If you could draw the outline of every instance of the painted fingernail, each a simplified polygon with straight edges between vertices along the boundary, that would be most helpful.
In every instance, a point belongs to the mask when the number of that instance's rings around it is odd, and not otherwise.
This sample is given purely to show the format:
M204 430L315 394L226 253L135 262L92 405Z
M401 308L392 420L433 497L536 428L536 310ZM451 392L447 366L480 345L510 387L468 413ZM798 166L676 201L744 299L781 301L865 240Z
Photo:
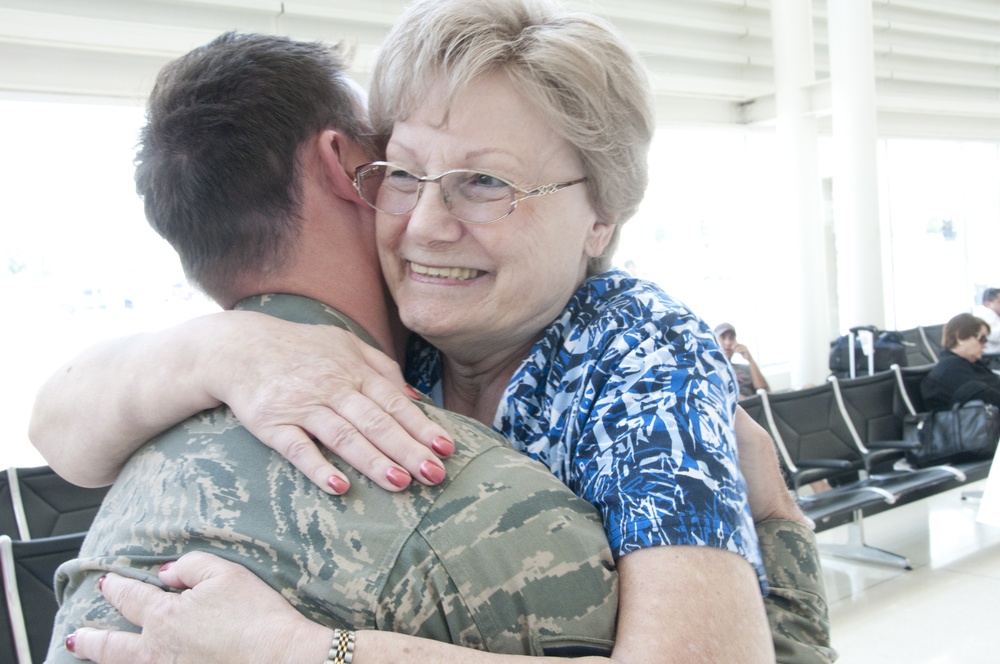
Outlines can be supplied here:
M437 484L445 478L446 473L444 468L428 460L422 463L420 467L421 475L428 481L433 484Z
M176 561L169 561L160 566L159 571L165 571L169 569L173 566Z
M397 468L391 468L387 471L386 475L389 481L395 486L401 488L407 487L411 480L411 476L404 470Z
M106 578L106 576L101 576L98 581L98 585L99 591L103 591L103 584Z
M452 441L442 436L437 436L432 442L431 448L440 456L446 457L451 455L455 450L455 446Z
M68 651L75 654L76 638L75 633L66 637L65 642L65 646Z
M349 488L348 482L339 476L330 476L327 481L327 484L335 494L340 495L346 493Z
M420 394L413 387L408 384L404 385L404 389L410 398L414 400L420 400L421 398Z

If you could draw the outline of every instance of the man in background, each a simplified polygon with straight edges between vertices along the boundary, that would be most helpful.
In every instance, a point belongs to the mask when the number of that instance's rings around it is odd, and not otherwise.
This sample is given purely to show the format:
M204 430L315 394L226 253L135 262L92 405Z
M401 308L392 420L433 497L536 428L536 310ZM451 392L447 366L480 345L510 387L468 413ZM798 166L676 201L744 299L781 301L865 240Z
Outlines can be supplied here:
M754 395L759 388L770 392L769 386L759 367L747 347L737 341L735 326L729 323L721 323L715 327L714 332L722 348L735 371L738 381L741 399ZM743 359L734 361L734 355L738 355Z
M982 361L988 367L993 370L1000 370L1000 288L986 288L983 293L982 304L974 307L972 313L990 326L990 330L984 350Z

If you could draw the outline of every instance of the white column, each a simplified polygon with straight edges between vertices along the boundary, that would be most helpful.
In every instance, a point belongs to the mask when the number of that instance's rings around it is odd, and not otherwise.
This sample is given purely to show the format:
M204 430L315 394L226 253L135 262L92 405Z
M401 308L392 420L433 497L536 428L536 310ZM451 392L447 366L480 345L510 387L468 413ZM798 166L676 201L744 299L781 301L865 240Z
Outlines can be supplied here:
M876 146L877 142L872 7L868 0L834 0L827 3L833 120L833 210L837 240L837 263L840 325L845 329L857 325L885 326L885 309L877 179Z
M796 328L786 332L791 349L791 387L822 382L827 374L830 333L829 310L821 193L817 164L816 125L807 100L807 90L815 81L811 1L807 0L772 0L771 13L779 159L780 232L785 234L788 260L786 289L792 289L783 300L796 306L796 315L792 317Z

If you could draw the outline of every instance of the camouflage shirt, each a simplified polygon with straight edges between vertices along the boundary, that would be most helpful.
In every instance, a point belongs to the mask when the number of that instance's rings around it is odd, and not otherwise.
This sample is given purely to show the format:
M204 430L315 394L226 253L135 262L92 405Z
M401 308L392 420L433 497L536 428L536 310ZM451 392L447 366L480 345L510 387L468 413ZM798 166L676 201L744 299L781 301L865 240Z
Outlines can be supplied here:
M82 626L136 630L98 594L97 579L108 570L155 583L158 566L190 550L208 551L248 567L310 619L331 627L391 630L494 652L533 654L608 654L613 643L618 583L600 517L540 464L509 448L502 438L472 420L426 405L425 413L448 429L457 443L454 455L445 461L447 479L435 488L416 485L401 493L386 492L331 455L331 461L350 477L353 489L342 498L325 494L280 456L258 442L225 406L202 412L151 441L129 461L106 498L77 559L61 566L55 579L60 607L47 661L78 662L62 645L66 636ZM354 322L318 302L296 295L254 297L240 306L298 322L337 325L372 341Z

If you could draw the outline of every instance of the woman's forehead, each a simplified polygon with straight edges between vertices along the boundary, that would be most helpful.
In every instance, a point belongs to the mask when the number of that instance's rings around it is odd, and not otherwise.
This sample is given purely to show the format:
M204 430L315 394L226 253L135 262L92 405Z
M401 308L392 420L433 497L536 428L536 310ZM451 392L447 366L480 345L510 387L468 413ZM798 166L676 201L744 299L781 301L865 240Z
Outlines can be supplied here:
M525 97L505 74L499 72L477 79L451 97L448 92L446 80L439 76L421 104L407 117L397 121L390 139L390 148L396 151L405 151L422 155L429 152L446 153L466 159L487 155L513 159L526 165L546 162L577 155L572 145L553 130L552 124L537 106Z

